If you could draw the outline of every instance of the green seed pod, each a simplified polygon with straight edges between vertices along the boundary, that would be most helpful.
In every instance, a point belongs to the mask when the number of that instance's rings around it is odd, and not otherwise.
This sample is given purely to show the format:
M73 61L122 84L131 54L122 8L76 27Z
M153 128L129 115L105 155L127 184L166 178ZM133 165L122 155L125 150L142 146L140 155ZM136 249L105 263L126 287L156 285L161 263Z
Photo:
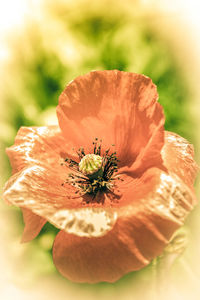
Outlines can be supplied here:
M94 154L86 154L81 160L79 164L79 169L84 175L88 176L92 175L96 173L101 169L102 165L102 157L98 155Z

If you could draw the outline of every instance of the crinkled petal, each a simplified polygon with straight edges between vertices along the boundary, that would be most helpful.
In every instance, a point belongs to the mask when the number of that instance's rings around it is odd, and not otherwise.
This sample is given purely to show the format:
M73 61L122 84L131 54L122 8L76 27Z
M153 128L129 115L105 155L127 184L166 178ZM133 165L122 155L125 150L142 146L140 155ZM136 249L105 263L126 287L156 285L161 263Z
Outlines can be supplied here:
M83 195L75 194L76 190L72 185L66 184L62 184L65 179L65 174L56 169L49 169L42 166L35 166L33 165L15 174L10 178L5 187L3 197L5 201L14 205L31 210L35 214L38 216L38 220L42 222L39 216L43 218L59 228L69 232L80 232L80 235L91 235L96 236L101 235L110 230L115 221L115 213L108 208L96 207L89 207L86 205L87 201L92 199L90 195ZM31 219L26 219L28 222L27 226L36 226L34 216L30 215ZM90 225L92 219L98 219L101 225L91 228ZM29 233L34 235L35 230L33 229L34 232ZM29 231L28 227L25 231Z
M31 165L31 166L12 176L5 188L4 199L8 202L18 206L27 208L37 215L49 221L59 228L71 233L77 232L77 228L82 233L82 224L86 231L85 236L94 236L101 235L112 228L106 225L102 229L101 233L97 233L99 229L95 229L88 234L87 230L88 226L88 222L83 221L88 218L88 214L100 213L94 210L102 206L104 210L110 207L118 209L120 207L129 205L132 203L140 203L145 196L150 193L153 188L159 184L160 176L155 175L161 170L155 169L149 169L141 175L136 177L121 175L124 180L117 183L118 193L111 194L111 198L107 193L102 202L98 201L91 203L91 195L80 196L75 194L76 190L72 185L67 184L63 185L63 183L67 177L68 171L65 166L58 165L55 170L49 167ZM178 180L182 179L186 183L190 183L185 178L193 176L195 167L192 155L191 147L185 147L186 141L181 145L179 137L179 144L174 149L181 152L183 148L185 156L187 148L189 159L184 162L184 157L180 156L181 161L172 162L171 167L170 174L182 174ZM170 160L166 158L170 155L166 153L173 148L168 146L166 138L166 144L163 151L164 159L168 164L170 170ZM195 198L191 198L193 202L189 203L189 208L194 205ZM89 211L81 209L85 206L89 207ZM115 219L113 212L111 219ZM109 223L104 218L105 224ZM115 223L111 222L112 226Z
M4 191L3 197L5 201L17 206L27 208L31 210L36 214L48 220L50 216L54 215L57 210L66 208L76 208L80 206L80 197L78 196L75 197L74 189L71 185L67 186L61 184L66 180L67 174L65 178L65 172L57 169L50 168L39 166L32 165L13 175L8 181L5 186Z
M147 171L145 175L134 185L134 180L124 183L123 197L133 198L131 202L123 201L119 207L112 208L116 215L116 219L109 231L100 236L82 236L79 234L62 231L58 233L54 243L53 254L54 262L59 271L66 277L72 281L93 283L101 281L113 282L117 280L125 274L131 271L138 270L148 264L151 260L162 252L165 246L176 229L182 225L187 215L192 208L195 202L193 194L180 178L175 175L166 173L156 168L152 168Z
M177 134L170 132L165 131L165 141L164 146L161 151L162 158L165 171L172 175L177 177L184 182L187 187L191 189L192 193L194 193L194 181L196 177L199 168L194 159L194 151L193 146L188 141ZM121 177L125 180L121 183L117 185L121 185L118 187L123 195L122 199L119 201L125 201L125 203L131 202L133 189L134 189L134 201L141 198L143 193L147 190L151 190L152 186L152 182L151 178L157 179L154 175L152 170L155 170L156 175L156 169L150 169L145 172L141 175L136 177L132 176L132 173L127 172L125 168L120 169ZM129 189L125 186L130 186L130 189ZM162 165L158 168L162 169ZM126 172L129 176L125 176ZM140 188L142 185L143 182L143 188ZM194 196L193 201L196 201ZM157 183L154 181L153 185ZM132 182L132 185L129 183Z
M25 226L22 237L21 242L28 242L35 238L40 232L43 226L45 225L46 221L45 219L35 214L31 211L28 209L22 208L24 222Z
M193 189L194 180L195 180L197 172L199 168L194 160L194 152L193 145L191 145L188 141L177 134L170 132L165 131L165 143L161 153L163 158L164 164L167 168L167 169L176 174L192 189Z
M72 141L76 148L83 146L88 154L92 149L92 143L96 137L102 140L102 146L104 150L110 148L113 143L120 161L119 166L132 166L135 171L142 171L151 166L160 164L161 160L160 151L164 142L164 131L163 127L164 119L163 111L161 107L157 102L158 95L156 89L150 78L142 75L114 70L115 71L94 71L79 77L69 84L59 98L59 105L57 108L57 113L60 127L66 139Z
M64 138L60 131L59 126L50 126L46 127L21 127L15 139L15 144L6 150L9 157L12 167L14 173L18 172L26 166L32 164L38 165L43 164L50 165L48 166L59 168L61 160L61 158L72 157L72 150L69 143Z

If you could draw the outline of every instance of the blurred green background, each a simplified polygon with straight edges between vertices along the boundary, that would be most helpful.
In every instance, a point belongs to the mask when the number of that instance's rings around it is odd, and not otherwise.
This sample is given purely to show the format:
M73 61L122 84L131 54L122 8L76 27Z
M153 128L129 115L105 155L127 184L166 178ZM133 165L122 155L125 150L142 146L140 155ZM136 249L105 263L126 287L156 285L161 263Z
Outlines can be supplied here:
M9 40L9 46L12 55L4 67L4 75L1 81L1 88L2 108L0 112L1 164L1 187L11 173L9 162L4 152L5 148L13 144L15 136L20 126L41 126L54 123L56 119L55 110L59 96L66 84L77 76L93 70L105 70L114 69L145 74L150 77L157 86L159 94L159 102L163 105L166 118L165 129L176 132L187 139L192 143L196 144L194 133L194 121L189 112L191 92L190 87L178 62L176 55L167 41L152 24L152 16L135 10L133 6L127 5L127 1L57 1L44 1L39 16L31 18L23 29L12 35ZM51 248L57 230L49 224L45 225L39 236L22 250L22 245L18 246L20 235L23 229L23 223L19 209L3 207L2 209L8 217L10 224L18 224L13 232L10 228L10 233L13 238L15 251L9 250L14 260L19 259L19 264L15 264L16 272L19 268L25 286L40 276L58 276L62 280L52 263ZM120 286L136 277L143 280L148 285L146 277L147 271L143 270L126 276L114 285L117 292ZM106 284L98 284L94 289L106 288ZM112 288L107 286L107 292L111 293ZM18 277L17 282L23 284Z

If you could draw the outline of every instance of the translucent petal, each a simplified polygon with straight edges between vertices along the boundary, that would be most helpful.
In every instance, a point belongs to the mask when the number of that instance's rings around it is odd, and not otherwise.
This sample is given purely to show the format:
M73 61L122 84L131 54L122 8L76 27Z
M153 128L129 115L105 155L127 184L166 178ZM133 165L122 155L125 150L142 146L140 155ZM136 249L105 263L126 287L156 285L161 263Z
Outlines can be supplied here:
M10 160L12 167L14 173L18 172L26 166L32 164L37 165L45 163L48 166L59 168L60 164L62 158L71 157L72 155L72 150L69 143L63 137L58 126L50 126L46 127L21 127L15 139L15 144L6 150Z
M42 222L41 217L50 222L57 227L65 230L68 232L75 232L82 236L95 236L102 235L109 230L110 230L115 222L115 212L110 210L109 208L103 208L98 205L95 207L86 206L86 200L91 200L91 195L82 195L76 194L76 189L70 184L62 185L64 180L65 172L61 173L57 170L45 168L41 166L32 166L24 169L10 178L5 187L3 196L4 200L17 206L31 210L35 214L39 216L37 220ZM35 223L35 216L31 215L26 215L27 226L40 227L40 225ZM37 228L33 228L33 232L30 233L34 235L35 231L40 230ZM31 230L29 227L25 228L25 233ZM100 224L95 223L91 226L94 221Z
M139 170L140 172L153 165L158 165L162 161L160 151L164 142L164 131L163 127L164 119L163 111L161 107L157 102L158 95L156 89L150 78L142 75L114 70L115 71L94 71L77 78L69 84L59 98L59 105L57 109L58 118L60 127L66 139L72 141L77 149L82 145L88 154L92 149L92 143L96 137L102 140L102 146L104 150L110 148L115 149L118 157L120 161L119 166L133 166L134 161L134 171ZM114 144L114 148L110 146Z
M24 220L25 226L21 241L24 242L28 242L35 238L39 233L44 225L45 225L46 221L45 219L35 214L31 211L28 209L23 208L22 210L23 214L23 218Z
M170 175L158 169L151 169L135 187L130 180L123 193L123 197L132 197L132 202L128 204L122 200L121 205L112 209L117 215L116 221L110 229L101 236L81 236L75 233L60 231L55 239L53 251L54 262L59 271L66 277L73 281L93 283L103 281L114 282L128 272L140 269L149 263L153 258L162 253L165 246L176 229L182 225L189 212L193 208L195 201L194 196L190 189L175 175Z
M164 164L167 168L167 169L176 174L192 189L193 189L194 180L195 180L197 172L199 168L194 160L194 152L193 145L191 145L188 141L177 134L170 132L165 131L165 143L161 153L163 158Z

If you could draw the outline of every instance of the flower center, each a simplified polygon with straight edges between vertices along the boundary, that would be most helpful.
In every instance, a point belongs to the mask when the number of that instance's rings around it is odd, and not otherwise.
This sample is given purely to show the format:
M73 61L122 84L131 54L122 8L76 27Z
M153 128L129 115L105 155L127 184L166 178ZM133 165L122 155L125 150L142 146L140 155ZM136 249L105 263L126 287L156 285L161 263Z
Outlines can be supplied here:
M110 192L114 193L115 181L116 179L120 179L118 175L114 174L118 171L117 165L118 161L116 154L116 152L110 153L110 150L106 150L103 154L101 148L101 139L100 143L96 137L94 144L93 153L85 154L84 148L80 148L77 152L80 161L79 163L66 157L65 161L67 165L73 172L68 174L68 178L66 179L66 183L73 185L76 189L75 193L79 193L81 195L88 194L92 195L94 199L99 192Z
M79 170L85 175L89 177L98 178L98 176L102 175L103 170L102 169L102 164L103 160L101 156L100 155L92 154L86 154L81 160L79 164Z

